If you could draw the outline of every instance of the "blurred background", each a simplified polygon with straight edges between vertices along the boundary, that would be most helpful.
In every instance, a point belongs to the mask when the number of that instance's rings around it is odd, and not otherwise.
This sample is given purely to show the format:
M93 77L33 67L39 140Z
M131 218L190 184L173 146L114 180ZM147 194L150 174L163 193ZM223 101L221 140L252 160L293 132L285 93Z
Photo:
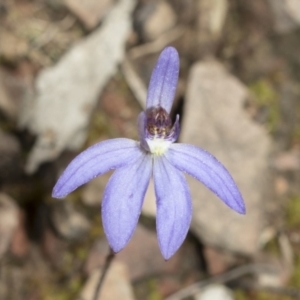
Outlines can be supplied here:
M211 152L228 168L240 188L246 202L247 214L242 217L230 211L220 200L198 182L188 177L193 200L193 219L190 232L183 246L169 261L165 262L158 249L155 226L155 199L152 184L148 191L139 224L129 245L115 257L101 292L100 300L181 300L185 299L206 300L284 300L300 298L300 6L300 0L57 0L0 0L0 299L11 300L91 300L108 248L101 224L100 206L104 187L111 173L96 178L61 201L51 198L51 191L60 173L79 152L92 144L109 138L122 137L137 139L136 118L145 105L147 87L152 70L160 52L167 46L175 46L180 56L180 76L172 113L181 115L181 142L194 144Z

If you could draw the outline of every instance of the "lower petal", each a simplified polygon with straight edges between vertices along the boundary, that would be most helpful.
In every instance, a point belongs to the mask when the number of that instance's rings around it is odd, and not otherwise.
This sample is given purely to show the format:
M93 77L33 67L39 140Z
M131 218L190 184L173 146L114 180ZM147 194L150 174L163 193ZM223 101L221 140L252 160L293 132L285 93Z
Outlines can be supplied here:
M136 141L122 138L108 140L95 144L79 154L79 155L72 160L58 180L53 190L52 196L56 198L62 198L73 191L80 186L86 183L92 179L111 170L127 165L141 156L142 152Z
M169 163L164 156L154 158L154 168L153 172L156 196L157 200L157 231L159 244L163 257L167 260L176 252L183 242L188 232L192 216L192 209L191 198L187 183L184 175Z
M206 151L195 146L187 144L172 144L169 149L169 150L165 155L169 162L178 169L192 176L201 182L213 192L231 208L241 214L245 214L245 205L241 194L238 188L230 174L224 166L212 155Z
M151 156L144 155L133 164L126 166L116 170L111 177L105 189L102 207L102 219L104 230L110 245L114 252L118 252L124 248L130 239L138 222L145 194L148 186L152 171L152 161Z

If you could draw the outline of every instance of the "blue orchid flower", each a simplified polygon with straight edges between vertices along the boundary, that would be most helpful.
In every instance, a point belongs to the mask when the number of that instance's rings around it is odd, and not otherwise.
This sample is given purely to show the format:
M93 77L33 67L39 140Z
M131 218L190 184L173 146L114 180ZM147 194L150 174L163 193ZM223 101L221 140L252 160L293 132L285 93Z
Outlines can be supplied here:
M146 191L151 177L153 178L155 189L157 209L156 223L159 246L163 257L167 260L176 252L183 242L188 232L192 217L192 204L191 197L184 173L188 174L200 181L221 199L228 207L241 214L245 214L245 207L243 199L232 177L223 165L213 156L204 150L189 144L174 143L179 136L180 128L178 114L174 126L169 115L173 103L178 79L179 67L179 59L177 51L172 47L166 47L160 56L151 77L147 98L146 111L140 113L138 120L138 128L140 141L122 138L113 139L101 142L90 147L78 155L67 167L57 182L53 190L53 197L58 198L64 197L80 186L112 169L116 170L108 182L104 192L102 204L102 219L104 230L110 246L115 253L123 249L132 237L140 215Z

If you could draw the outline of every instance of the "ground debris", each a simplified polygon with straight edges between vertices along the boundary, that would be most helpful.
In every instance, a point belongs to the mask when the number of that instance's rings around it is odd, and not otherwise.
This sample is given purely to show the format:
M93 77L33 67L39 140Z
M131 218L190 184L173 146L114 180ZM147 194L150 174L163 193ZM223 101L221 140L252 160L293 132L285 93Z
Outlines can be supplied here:
M38 135L37 141L29 156L26 167L28 173L34 172L41 163L55 159L65 149L80 149L86 137L86 132L90 117L101 91L111 76L116 72L118 64L122 59L124 52L125 42L131 28L130 15L134 6L134 0L122 0L111 11L105 20L102 26L85 39L79 42L66 53L55 66L43 70L39 75L36 81L37 96L33 99L29 99L25 109L20 116L20 123L23 128L29 128L32 133ZM119 33L113 38L115 32Z

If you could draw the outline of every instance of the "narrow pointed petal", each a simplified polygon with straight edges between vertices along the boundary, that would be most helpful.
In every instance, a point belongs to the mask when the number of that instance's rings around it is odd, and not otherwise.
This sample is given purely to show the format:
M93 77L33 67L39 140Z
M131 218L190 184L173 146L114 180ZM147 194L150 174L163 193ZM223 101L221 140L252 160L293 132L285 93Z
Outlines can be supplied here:
M224 166L211 154L204 150L194 146L186 144L174 144L170 146L169 151L165 154L170 163L178 169L187 173L200 181L213 192L231 208L241 214L245 214L245 205L241 194L238 188L230 174Z
M192 216L192 209L191 198L187 183L183 173L170 164L164 156L155 157L153 173L154 178L155 190L157 201L157 217L156 221L157 231L160 249L164 258L167 260L176 252L183 242L188 232Z
M102 219L104 230L110 245L114 252L118 252L124 248L130 239L136 226L140 215L143 202L152 172L152 162L151 157L143 154L134 164L126 166L115 171L111 177L105 189L102 207Z
M162 106L169 114L171 109L175 95L177 85L179 70L179 57L176 49L172 47L166 47L160 55L151 77L147 97L147 101L146 108Z
M178 139L180 132L180 125L179 120L180 118L178 114L177 113L175 121L170 134L169 135L166 139L173 143Z
M56 198L62 198L90 180L112 169L115 169L127 165L138 158L141 153L142 153L137 142L129 139L120 138L118 139L112 139L98 143L88 148L72 160L58 180L53 190L52 196Z

